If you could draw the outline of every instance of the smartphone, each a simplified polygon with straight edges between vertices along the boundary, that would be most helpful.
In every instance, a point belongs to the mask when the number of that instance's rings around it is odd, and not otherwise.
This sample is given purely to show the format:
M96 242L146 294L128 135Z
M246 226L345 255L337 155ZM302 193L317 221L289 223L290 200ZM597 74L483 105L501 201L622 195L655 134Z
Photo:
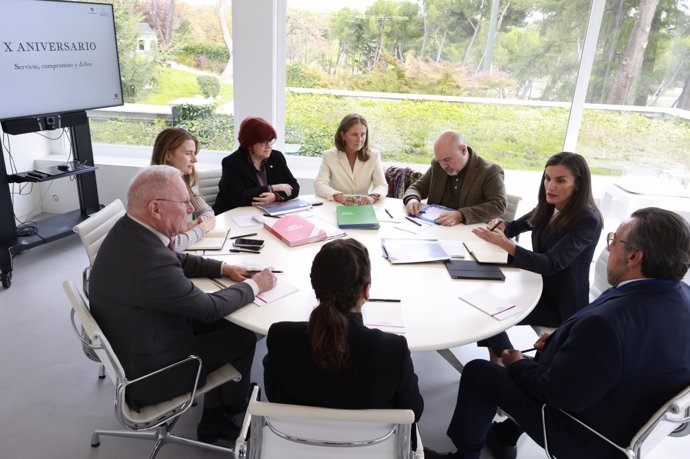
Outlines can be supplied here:
M233 245L237 247L240 247L254 249L261 249L264 245L264 240L256 239L239 238L234 240Z

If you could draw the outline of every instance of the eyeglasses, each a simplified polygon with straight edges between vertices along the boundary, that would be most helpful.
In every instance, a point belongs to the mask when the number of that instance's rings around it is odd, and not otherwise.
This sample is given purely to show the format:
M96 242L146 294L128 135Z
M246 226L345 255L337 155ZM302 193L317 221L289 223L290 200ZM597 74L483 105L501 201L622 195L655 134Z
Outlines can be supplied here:
M175 200L163 198L154 198L154 200L165 201L171 202L175 202L181 204L182 204L186 207L191 205L191 199L188 199L184 201Z
M263 147L273 146L276 140L277 139L273 139L273 140L261 142L258 143Z
M612 245L616 242L626 244L630 247L634 249L635 248L626 243L628 242L627 241L618 239L617 241L615 238L615 233L613 232L609 232L606 238L607 246L607 250L611 251L610 250Z

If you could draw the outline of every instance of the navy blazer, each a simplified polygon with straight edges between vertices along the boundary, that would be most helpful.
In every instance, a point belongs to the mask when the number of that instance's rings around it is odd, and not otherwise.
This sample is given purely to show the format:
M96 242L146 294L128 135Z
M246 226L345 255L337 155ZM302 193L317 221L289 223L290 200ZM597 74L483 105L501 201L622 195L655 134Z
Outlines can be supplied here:
M685 283L647 279L630 283L603 293L598 299L563 323L549 339L543 352L534 359L526 358L509 366L508 370L518 385L537 400L570 413L621 445L627 445L634 434L659 407L690 384L690 288ZM559 413L548 411L550 443L558 448L554 453L560 458L604 458L617 457L613 448Z
M249 159L249 152L247 148L241 147L222 160L222 174L219 184L219 191L213 209L216 215L237 207L251 205L254 197L268 191L268 186L261 186L256 176L256 172L253 165ZM281 200L295 199L299 194L299 184L292 174L282 153L276 150L272 150L271 154L265 161L267 185L286 183L293 187L292 193L289 197L283 192L277 192Z
M93 315L111 344L130 380L183 359L192 354L198 354L194 321L209 323L222 318L254 300L253 289L246 283L238 283L228 288L208 294L195 287L190 278L197 277L220 277L222 262L184 253L175 253L168 249L154 233L125 215L113 227L104 239L93 267L90 280L90 304ZM137 407L171 398L187 391L196 373L196 368L181 366L165 374L159 382L154 378L127 388L128 401ZM204 383L206 372L202 371L200 383Z
M554 232L548 223L536 228L529 226L528 221L532 214L531 212L514 221L506 223L505 235L510 238L527 231L532 231L532 251L517 246L515 256L509 256L508 261L510 266L541 274L543 281L542 294L535 308L520 324L524 324L557 327L570 316L589 303L589 272L594 252L601 234L602 224L596 212L588 210L575 217L562 234Z
M268 352L264 360L264 382L266 395L271 402L316 406L343 409L410 409L414 411L416 421L422 416L423 402L406 339L400 336L365 327L361 314L350 314L348 322L349 357L346 368L332 371L324 370L317 366L312 359L306 322L282 322L273 324L269 330L266 343Z

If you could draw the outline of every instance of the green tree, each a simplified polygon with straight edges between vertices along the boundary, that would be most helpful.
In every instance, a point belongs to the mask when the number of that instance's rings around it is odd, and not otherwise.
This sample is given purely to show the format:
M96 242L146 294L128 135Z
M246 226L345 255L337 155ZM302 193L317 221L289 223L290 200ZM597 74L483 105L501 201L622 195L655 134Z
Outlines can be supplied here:
M138 34L137 25L143 18L135 12L135 0L121 0L114 3L114 16L116 27L118 52L124 100L128 102L134 102L151 90L155 81L155 56L152 52L145 55L135 53L138 46Z

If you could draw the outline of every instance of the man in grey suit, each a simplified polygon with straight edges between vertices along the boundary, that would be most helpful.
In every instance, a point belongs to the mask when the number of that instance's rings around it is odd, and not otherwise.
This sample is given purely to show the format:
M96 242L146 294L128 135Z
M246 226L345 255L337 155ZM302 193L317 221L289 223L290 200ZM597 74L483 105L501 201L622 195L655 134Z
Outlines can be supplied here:
M257 294L275 287L275 278L268 268L250 278L245 269L217 261L175 251L169 245L171 237L186 230L187 215L193 210L186 187L178 170L169 166L151 166L141 171L134 179L129 189L127 212L114 226L103 241L93 268L90 281L90 296L92 312L117 354L129 379L134 379L184 359L192 353L204 360L199 383L204 384L207 373L231 362L243 376L242 381L227 383L205 395L203 416L197 430L199 439L206 442L233 441L239 429L231 416L244 411L249 390L249 378L256 340L255 334L227 321L224 317L252 301ZM169 399L189 391L196 375L196 363L189 362L127 387L126 399L135 409ZM214 293L205 293L196 287L189 278L228 276L239 283Z
M447 131L439 135L434 145L434 158L428 171L407 189L403 198L408 214L418 216L420 212L420 202L425 198L429 204L439 204L455 210L442 213L436 220L437 225L452 226L462 223L468 224L488 221L505 213L507 200L504 182L504 173L501 167L478 156L466 143L462 135L455 131Z

